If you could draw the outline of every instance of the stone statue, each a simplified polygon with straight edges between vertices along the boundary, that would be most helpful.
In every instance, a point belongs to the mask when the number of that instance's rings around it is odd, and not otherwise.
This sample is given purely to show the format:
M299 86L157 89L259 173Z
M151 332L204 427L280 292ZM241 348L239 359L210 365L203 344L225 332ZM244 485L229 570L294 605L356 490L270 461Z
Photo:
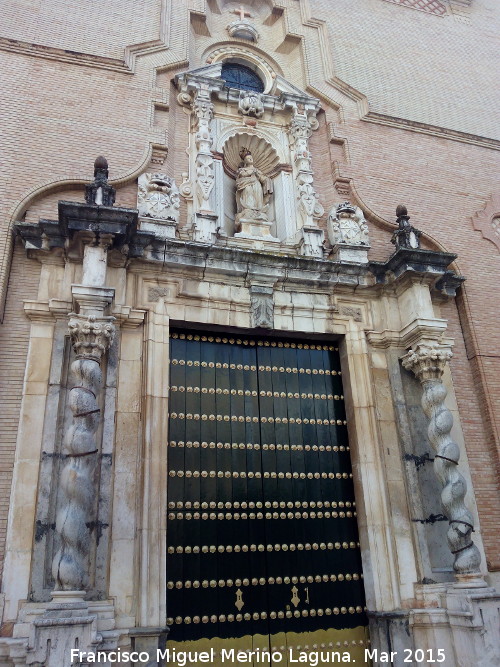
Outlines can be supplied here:
M273 184L271 179L267 177L254 166L252 153L247 149L243 147L239 154L242 161L237 173L236 184L236 194L237 212L235 222L235 231L241 231L241 222L268 222L267 210L269 205L270 198L273 192Z

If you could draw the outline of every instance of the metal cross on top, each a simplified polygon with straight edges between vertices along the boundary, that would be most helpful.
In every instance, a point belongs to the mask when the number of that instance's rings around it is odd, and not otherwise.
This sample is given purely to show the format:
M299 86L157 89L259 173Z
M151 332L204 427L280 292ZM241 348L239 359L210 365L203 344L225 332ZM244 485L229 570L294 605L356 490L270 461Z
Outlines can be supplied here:
M242 4L241 6L237 9L232 10L232 13L237 14L239 14L241 20L244 20L246 16L247 17L251 17L251 13L250 12L246 12Z

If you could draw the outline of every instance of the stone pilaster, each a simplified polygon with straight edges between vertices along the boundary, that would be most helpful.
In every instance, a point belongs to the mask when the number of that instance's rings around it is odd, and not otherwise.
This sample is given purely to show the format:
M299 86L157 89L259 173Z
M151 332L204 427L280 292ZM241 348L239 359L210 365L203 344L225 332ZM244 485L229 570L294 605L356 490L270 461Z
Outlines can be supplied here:
M210 87L202 85L196 92L193 102L193 121L195 134L196 156L196 182L195 186L198 211L213 213L210 197L215 182L214 161L211 150L213 139L211 131L211 125L214 107L211 101Z
M449 435L453 425L453 416L444 403L447 392L442 380L442 376L447 363L452 356L450 347L434 342L425 342L414 345L401 360L404 368L412 371L423 386L422 408L429 419L428 433L429 439L436 452L434 460L434 470L443 487L441 497L443 512L448 518L450 524L447 536L450 550L454 556L454 567L457 579L465 585L482 587L486 585L481 576L480 571L481 555L472 538L474 528L472 515L466 507L464 501L467 490L467 483L458 468L460 453L459 447Z
M299 227L302 233L300 252L308 256L323 258L323 247L324 233L314 234L314 230L318 230L317 221L323 214L324 210L314 189L311 156L308 143L314 129L319 126L314 114L317 110L308 109L301 104L295 105L290 127L290 142L292 147L295 170L297 201L297 211Z

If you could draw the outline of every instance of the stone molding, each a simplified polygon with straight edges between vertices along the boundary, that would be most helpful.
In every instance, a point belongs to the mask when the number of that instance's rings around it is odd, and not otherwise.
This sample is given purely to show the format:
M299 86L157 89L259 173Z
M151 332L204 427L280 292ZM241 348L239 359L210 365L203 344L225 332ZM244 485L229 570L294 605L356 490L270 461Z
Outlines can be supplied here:
M56 299L52 299L45 301L27 300L23 301L23 306L24 312L30 321L43 322L50 322L55 318L67 316L72 308L72 302Z
M441 341L451 346L452 342L450 338L445 341L442 337L447 327L447 320L435 318L415 318L413 321L403 327L399 330L391 329L387 329L380 331L367 331L367 339L372 347L384 349L394 346L399 347L409 347L423 339Z

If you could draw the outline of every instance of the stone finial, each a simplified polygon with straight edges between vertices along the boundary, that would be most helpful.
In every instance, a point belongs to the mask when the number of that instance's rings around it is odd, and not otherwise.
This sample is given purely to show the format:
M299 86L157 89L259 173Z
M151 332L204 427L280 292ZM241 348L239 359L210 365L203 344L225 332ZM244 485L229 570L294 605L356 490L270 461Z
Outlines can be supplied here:
M105 178L107 179L109 174L108 169L108 162L104 156L98 156L94 163L94 177L98 177L98 174L104 173Z
M115 190L112 186L108 184L108 161L102 156L98 156L94 163L94 181L85 187L85 200L87 204L101 206L113 206L115 199Z
M398 249L403 248L416 249L420 247L420 241L421 231L415 228L409 223L410 217L408 214L407 208L404 204L399 204L396 209L396 212L398 228L393 235L391 241Z

